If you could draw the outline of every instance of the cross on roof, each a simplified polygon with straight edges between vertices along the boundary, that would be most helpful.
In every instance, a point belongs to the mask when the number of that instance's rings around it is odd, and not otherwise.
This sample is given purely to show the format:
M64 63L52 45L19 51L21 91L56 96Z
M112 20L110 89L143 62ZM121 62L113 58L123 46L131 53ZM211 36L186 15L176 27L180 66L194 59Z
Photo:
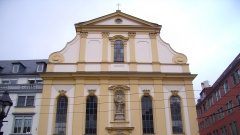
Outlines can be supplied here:
M118 11L119 9L120 3L119 5L119 3L115 6L118 6Z

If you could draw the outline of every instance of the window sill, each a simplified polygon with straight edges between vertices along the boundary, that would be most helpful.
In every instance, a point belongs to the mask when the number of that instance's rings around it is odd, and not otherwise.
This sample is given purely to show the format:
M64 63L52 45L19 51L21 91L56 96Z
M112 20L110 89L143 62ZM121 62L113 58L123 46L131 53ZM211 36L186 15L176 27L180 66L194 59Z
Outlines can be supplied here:
M19 133L13 133L8 135L31 135L33 134L29 134Z
M35 106L15 106L15 108L35 108Z

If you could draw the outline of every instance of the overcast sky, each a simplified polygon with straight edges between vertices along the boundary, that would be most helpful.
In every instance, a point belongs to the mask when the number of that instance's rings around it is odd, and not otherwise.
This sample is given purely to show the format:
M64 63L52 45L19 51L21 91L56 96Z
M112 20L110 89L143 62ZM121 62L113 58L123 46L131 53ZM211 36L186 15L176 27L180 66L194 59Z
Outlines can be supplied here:
M71 41L75 36L75 31L74 24L80 22L86 21L108 14L115 12L117 8L116 4L120 3L120 10L125 13L140 18L144 20L162 25L162 29L160 35L163 40L171 45L174 50L178 52L183 53L188 57L188 61L191 73L198 74L194 81L195 98L199 98L199 93L201 89L200 83L205 80L209 80L211 86L220 75L237 55L240 51L240 0L151 0L63 0L0 0L0 60L12 60L35 59L47 59L51 53L63 49L67 42Z

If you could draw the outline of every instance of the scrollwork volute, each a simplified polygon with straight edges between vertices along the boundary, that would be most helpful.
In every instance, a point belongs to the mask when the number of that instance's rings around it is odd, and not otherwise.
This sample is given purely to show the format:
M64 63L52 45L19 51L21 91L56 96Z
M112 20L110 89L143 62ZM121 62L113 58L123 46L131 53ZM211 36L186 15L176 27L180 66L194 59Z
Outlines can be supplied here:
M58 53L52 53L49 57L49 61L52 63L60 63L64 61L64 56L60 53L56 52Z
M86 38L88 34L87 32L80 32L81 39L82 38Z
M173 62L179 64L186 64L187 62L187 57L185 55L181 54L176 54L173 58Z
M130 39L135 38L136 34L135 32L129 32L128 35Z
M109 36L109 32L102 32L102 37L104 38L108 38Z
M150 40L151 39L156 39L157 34L155 33L149 33Z

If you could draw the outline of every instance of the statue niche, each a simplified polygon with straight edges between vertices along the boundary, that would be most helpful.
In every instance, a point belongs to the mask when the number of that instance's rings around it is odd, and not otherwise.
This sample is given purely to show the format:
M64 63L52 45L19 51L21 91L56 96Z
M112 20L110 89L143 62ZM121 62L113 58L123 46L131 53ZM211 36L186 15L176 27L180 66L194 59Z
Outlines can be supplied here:
M125 102L124 93L122 90L116 90L114 94L115 111L115 120L125 120L124 112L125 110L124 111L125 106Z

